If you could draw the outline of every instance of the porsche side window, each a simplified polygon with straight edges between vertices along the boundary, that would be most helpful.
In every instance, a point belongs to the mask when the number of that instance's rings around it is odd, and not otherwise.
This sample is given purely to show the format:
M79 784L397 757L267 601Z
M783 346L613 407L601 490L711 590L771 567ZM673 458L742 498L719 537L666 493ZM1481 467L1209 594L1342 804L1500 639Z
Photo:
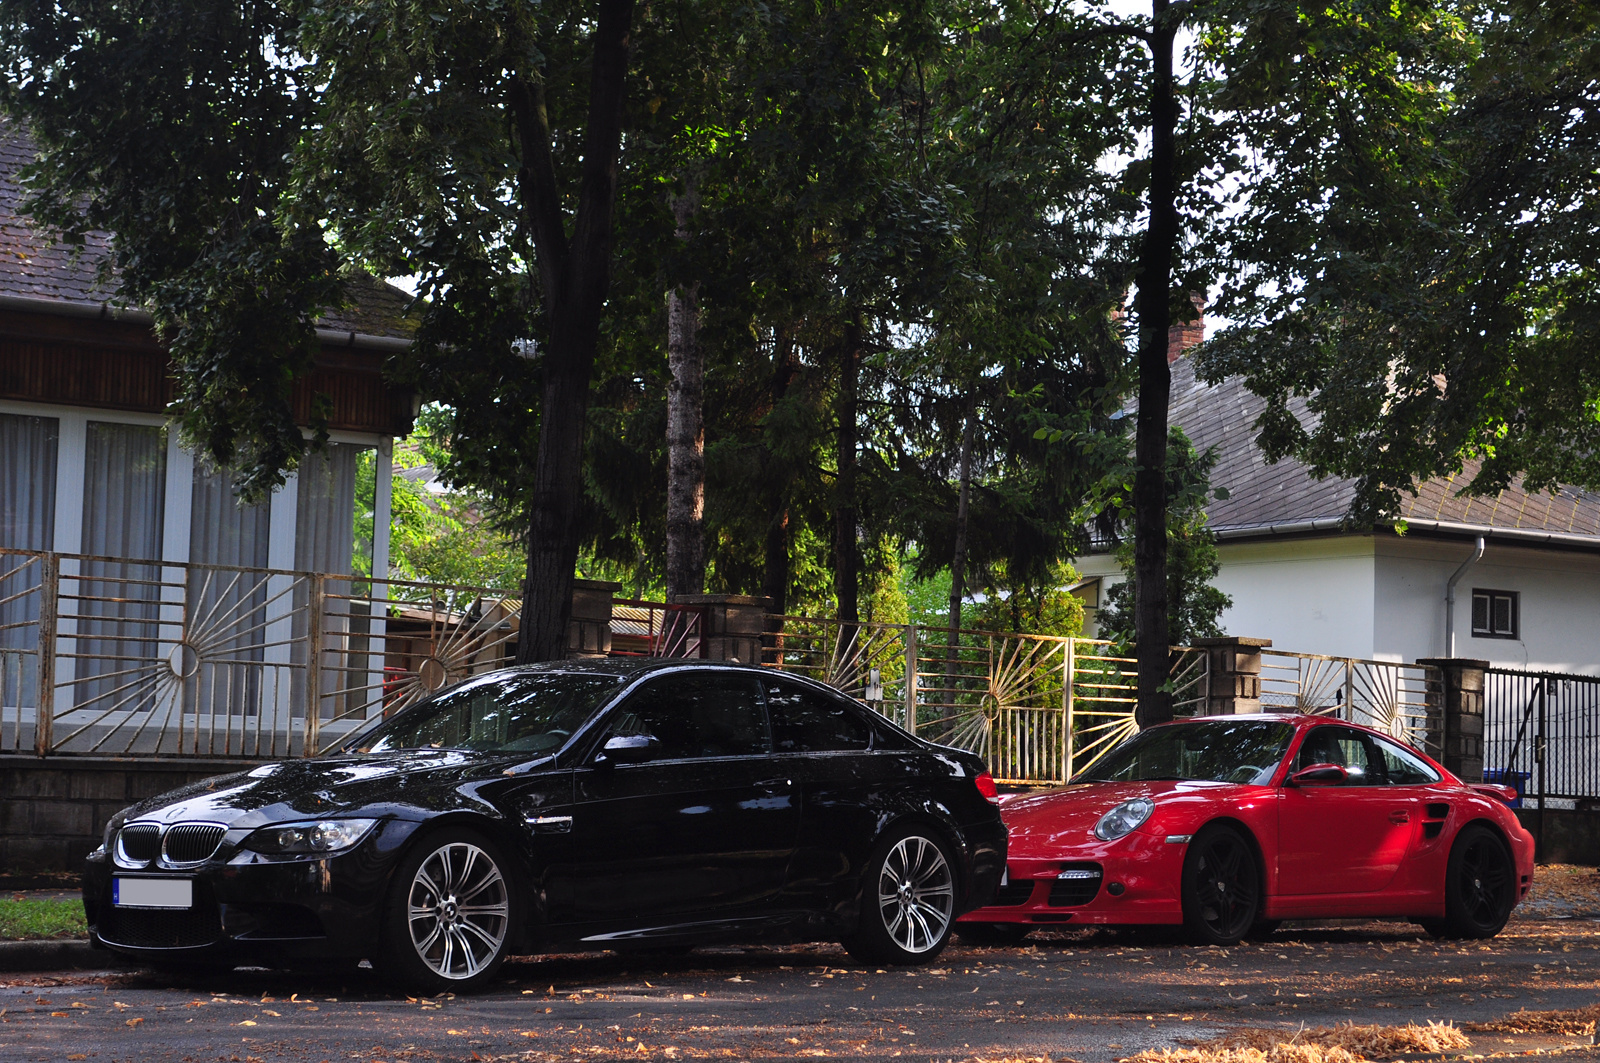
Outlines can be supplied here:
M867 723L838 700L789 682L768 680L764 682L775 751L781 753L829 752L866 750L871 743L872 732Z
M651 735L661 744L658 760L754 755L771 751L766 722L753 680L740 675L725 674L671 675L649 682L625 702L609 728L609 735Z
M1382 785L1386 778L1383 765L1366 734L1347 728L1331 726L1323 726L1312 729L1304 739L1298 754L1295 771L1317 764L1335 764L1344 768L1348 775L1347 786Z
M1388 782L1392 785L1425 785L1440 781L1439 774L1418 757L1394 743L1381 739L1375 739L1375 744L1384 763Z

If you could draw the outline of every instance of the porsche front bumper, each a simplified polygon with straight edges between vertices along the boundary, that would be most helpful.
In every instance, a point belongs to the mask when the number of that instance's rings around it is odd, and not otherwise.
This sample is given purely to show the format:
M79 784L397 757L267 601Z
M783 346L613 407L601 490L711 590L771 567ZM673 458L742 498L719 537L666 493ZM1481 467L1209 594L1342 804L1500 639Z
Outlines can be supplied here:
M1111 842L1097 842L1061 849L1047 856L1033 854L1022 848L1007 858L1007 881L991 904L960 917L963 923L1080 924L1178 924L1184 922L1180 890L1187 836L1181 840L1135 832Z

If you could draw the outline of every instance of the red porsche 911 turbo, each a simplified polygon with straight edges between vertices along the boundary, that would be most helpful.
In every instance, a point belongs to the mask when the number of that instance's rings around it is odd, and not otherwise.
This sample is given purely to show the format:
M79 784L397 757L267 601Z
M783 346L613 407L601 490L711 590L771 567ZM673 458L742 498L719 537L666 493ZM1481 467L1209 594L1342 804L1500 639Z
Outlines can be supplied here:
M1001 807L1010 834L1006 876L991 904L965 915L957 928L967 939L1001 944L1047 924L1181 925L1200 943L1226 945L1269 932L1285 919L1366 916L1414 920L1436 936L1487 938L1499 932L1532 883L1534 842L1508 805L1509 788L1465 784L1432 760L1379 731L1320 716L1262 714L1190 719L1148 728L1115 749L1062 789L1010 800Z

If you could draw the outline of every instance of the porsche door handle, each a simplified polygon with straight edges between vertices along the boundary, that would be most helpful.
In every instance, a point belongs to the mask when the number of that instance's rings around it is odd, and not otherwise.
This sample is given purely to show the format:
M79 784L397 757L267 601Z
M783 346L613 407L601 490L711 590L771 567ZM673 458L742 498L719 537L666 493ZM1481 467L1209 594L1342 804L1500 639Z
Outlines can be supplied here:
M1402 824L1409 822L1410 815L1408 810L1398 809L1390 812L1388 817L1391 823Z

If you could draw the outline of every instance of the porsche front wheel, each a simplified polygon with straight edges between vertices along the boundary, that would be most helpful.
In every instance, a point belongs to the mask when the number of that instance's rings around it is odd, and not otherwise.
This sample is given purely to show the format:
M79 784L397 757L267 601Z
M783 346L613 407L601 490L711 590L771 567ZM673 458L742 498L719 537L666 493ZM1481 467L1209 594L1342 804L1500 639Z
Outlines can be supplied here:
M1182 901L1185 924L1191 936L1200 944L1230 946L1238 943L1255 924L1261 905L1261 879L1252 848L1239 831L1227 825L1216 825L1201 831L1189 844L1183 868Z

